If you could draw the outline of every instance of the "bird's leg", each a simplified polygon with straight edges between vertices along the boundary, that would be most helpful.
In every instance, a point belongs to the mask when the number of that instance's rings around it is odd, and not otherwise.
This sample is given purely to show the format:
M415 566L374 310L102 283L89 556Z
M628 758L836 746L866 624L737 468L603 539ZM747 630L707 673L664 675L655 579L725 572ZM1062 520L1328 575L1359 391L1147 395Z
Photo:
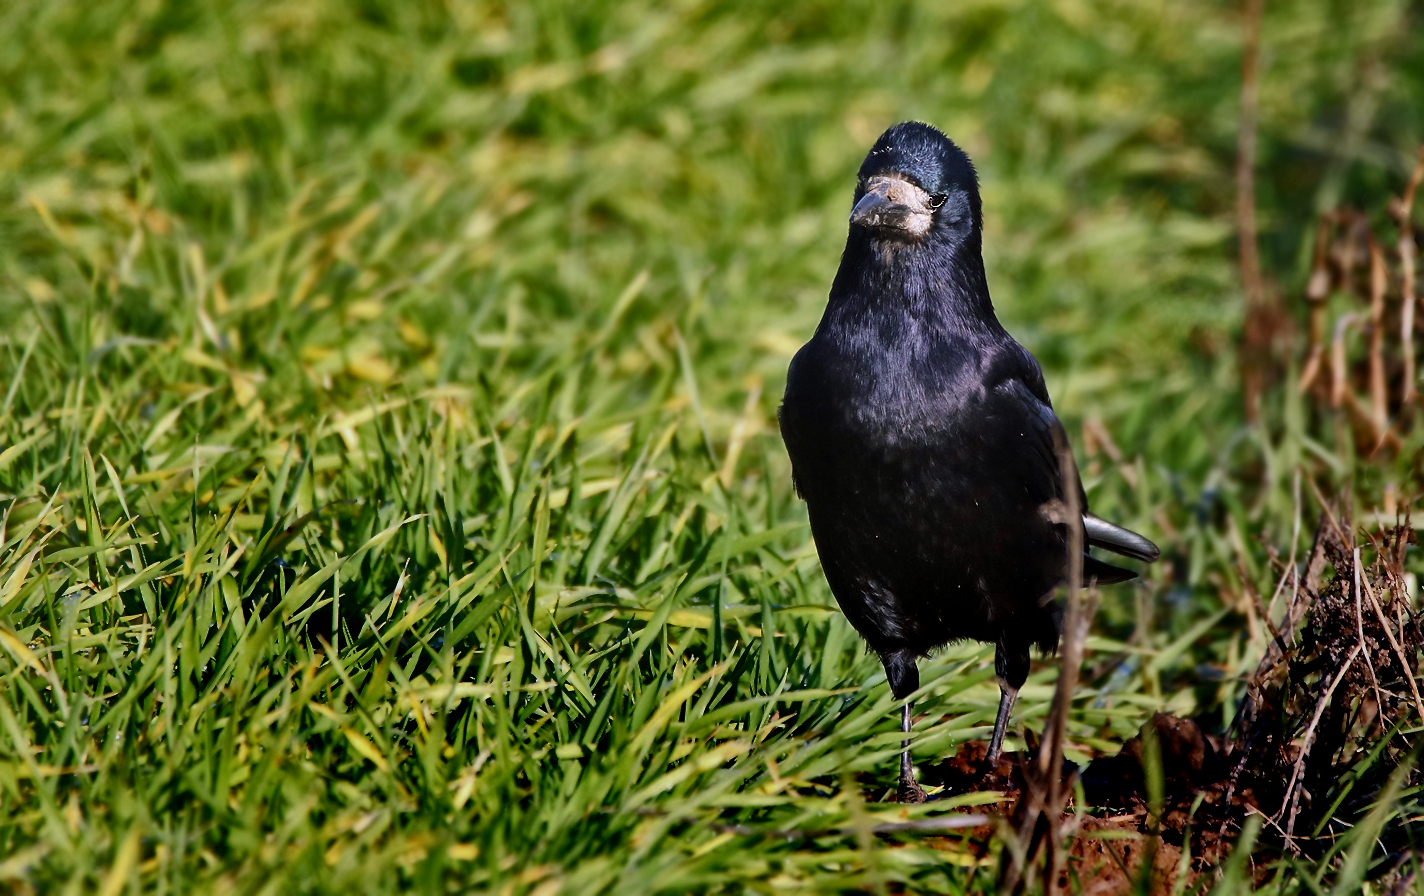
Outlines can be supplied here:
M910 749L911 742L909 736L911 729L911 704L907 701L902 708L901 728L905 737L902 741L902 750L899 780L897 790L897 798L899 802L917 803L925 801L927 795L915 780Z
M988 755L988 763L991 769L997 766L998 760L1001 752L1002 742L1007 726L1011 711L1018 693L1018 688L1011 687L1005 682L1000 680L1001 698Z
M907 698L920 686L915 652L901 649L882 653L881 657L893 695L906 701L902 706L901 725L903 735L900 771L897 792L898 801L916 803L926 801L925 791L915 782L910 750L911 704Z
M1008 723L1011 711L1020 689L1026 680L1030 666L1028 645L1001 640L997 646L995 658L995 668L1001 690L1001 697L988 755L988 762L991 770L996 766L1001 752L1002 742Z

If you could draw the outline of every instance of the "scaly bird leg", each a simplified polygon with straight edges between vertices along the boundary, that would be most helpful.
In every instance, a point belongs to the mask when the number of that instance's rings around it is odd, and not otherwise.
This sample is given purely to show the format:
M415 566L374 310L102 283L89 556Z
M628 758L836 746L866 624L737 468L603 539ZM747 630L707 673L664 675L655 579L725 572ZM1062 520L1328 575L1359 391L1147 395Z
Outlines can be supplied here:
M910 750L911 706L908 700L902 708L902 716L901 723L902 731L906 736L902 743L901 763L897 794L898 801L904 803L917 803L926 801L926 793L915 780Z
M1018 688L1009 686L1006 682L1000 680L1001 698L988 756L988 765L992 770L997 764L1001 752L1002 742L1010 716L1011 711L1018 693Z

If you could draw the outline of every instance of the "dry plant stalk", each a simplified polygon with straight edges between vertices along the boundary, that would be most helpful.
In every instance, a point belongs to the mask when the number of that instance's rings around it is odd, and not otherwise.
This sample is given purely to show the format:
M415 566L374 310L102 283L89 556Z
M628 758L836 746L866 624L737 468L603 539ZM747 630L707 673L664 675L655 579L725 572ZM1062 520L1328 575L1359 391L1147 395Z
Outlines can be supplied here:
M1407 347L1404 356L1404 401L1413 402L1417 394L1416 353L1412 350L1418 300L1415 263L1417 248L1412 225L1412 209L1416 193L1424 174L1424 147L1420 147L1418 163L1403 195L1397 202L1391 202L1391 214L1397 224L1399 235L1396 251L1400 262L1402 301L1400 326L1401 342Z
M1306 352L1296 388L1315 398L1317 405L1345 412L1343 424L1358 451L1368 457L1383 459L1394 455L1406 445L1405 436L1424 411L1418 386L1418 346L1424 339L1420 324L1416 236L1411 211L1424 171L1424 150L1421 146L1419 160L1402 195L1391 199L1388 211L1397 233L1392 245L1374 233L1365 214L1346 209L1323 215L1317 227L1311 275L1305 293L1309 316ZM1354 310L1341 310L1331 321L1330 299L1339 293L1351 298ZM1361 331L1367 336L1362 346L1351 346L1350 332Z
M1404 555L1415 535L1407 518L1361 542L1347 512L1322 502L1322 520L1302 576L1293 566L1282 574L1288 600L1274 638L1249 682L1232 741L1232 768L1224 797L1215 804L1224 811L1221 827L1240 822L1232 806L1248 804L1267 818L1268 828L1291 853L1317 853L1343 826L1366 809L1395 768L1412 761L1412 746L1401 730L1424 723L1424 701L1418 688L1424 631L1405 584ZM1349 780L1354 786L1339 794L1341 784Z
M1239 352L1243 396L1247 420L1258 420L1260 399L1274 370L1280 339L1291 328L1281 305L1262 272L1259 253L1255 182L1259 93L1259 64L1264 0L1244 0L1242 65L1235 179L1239 266L1246 303L1245 318Z
M1084 544L1082 527L1069 524L1066 548L1068 592L1061 637L1059 675L1042 739L1034 761L1024 765L1024 788L1015 819L1015 842L1011 844L1001 884L1001 892L1022 892L1029 885L1031 869L1038 868L1044 892L1053 890L1065 871L1068 843L1077 831L1075 819L1066 813L1072 792L1072 776L1064 776L1064 744L1073 695L1079 680L1090 623L1096 607L1096 589L1082 587ZM1077 483L1080 476L1070 448L1061 430L1054 431L1054 443L1064 483ZM1065 518L1070 521L1083 519L1079 493L1069 486L1064 491Z

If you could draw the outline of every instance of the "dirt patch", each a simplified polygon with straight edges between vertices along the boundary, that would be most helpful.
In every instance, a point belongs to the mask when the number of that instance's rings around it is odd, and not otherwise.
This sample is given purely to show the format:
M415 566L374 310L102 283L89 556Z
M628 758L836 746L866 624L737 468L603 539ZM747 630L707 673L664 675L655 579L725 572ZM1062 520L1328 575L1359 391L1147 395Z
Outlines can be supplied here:
M1213 871L1227 858L1250 815L1263 819L1256 850L1318 860L1377 803L1392 777L1407 787L1424 783L1416 768L1410 734L1424 718L1419 671L1424 629L1408 594L1402 559L1414 533L1406 522L1357 544L1342 510L1327 507L1311 552L1302 564L1282 563L1281 607L1261 607L1263 619L1272 619L1273 638L1248 686L1236 720L1225 734L1216 737L1191 720L1158 713L1115 754L1096 757L1083 767L1065 761L1063 779L1080 783L1085 806L1071 806L1055 834L1068 842L1057 885L1062 891L1101 894L1165 892ZM1004 793L1004 818L1021 818L1026 783L1020 755L1006 753L990 768L985 742L968 742L948 759L922 767L922 781L947 795L991 791ZM1384 874L1418 842L1421 831L1406 823L1387 827L1378 842L1388 855L1374 866ZM969 841L985 855L1003 827L990 824L977 829Z
M1152 731L1129 741L1119 754L1095 759L1085 769L1065 762L1064 777L1080 776L1091 811L1075 819L1066 866L1058 884L1060 891L1104 896L1142 892L1144 883L1149 893L1169 893L1179 877L1183 842L1191 827L1189 815L1193 791L1222 766L1210 742L1195 723L1159 713L1152 721ZM1005 794L1005 815L1012 815L1023 796L1024 780L1019 754L1004 754L992 769L986 763L987 743L975 741L964 744L955 756L922 769L922 782L942 787L945 795L992 790ZM1155 737L1161 746L1162 763L1167 779L1173 782L1173 810L1164 814L1160 824L1150 810L1143 764L1144 744ZM999 830L996 825L987 825L975 830L971 845L985 856ZM1215 857L1204 854L1197 859L1201 864Z

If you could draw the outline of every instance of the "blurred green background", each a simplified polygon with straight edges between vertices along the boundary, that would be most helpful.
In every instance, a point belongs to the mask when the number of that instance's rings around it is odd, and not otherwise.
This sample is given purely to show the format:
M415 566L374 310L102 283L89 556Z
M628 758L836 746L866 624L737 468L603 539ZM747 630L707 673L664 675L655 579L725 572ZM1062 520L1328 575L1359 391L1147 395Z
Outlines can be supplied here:
M1225 723L1263 641L1247 592L1273 585L1264 545L1291 546L1294 466L1311 451L1298 402L1272 392L1263 423L1245 423L1235 355L1245 306L1235 260L1235 185L1243 16L1235 3L1097 2L830 3L42 2L10 0L0 13L0 591L0 881L20 891L425 891L574 892L877 888L982 890L994 866L957 842L843 833L918 811L862 802L892 777L896 730L879 668L830 604L773 422L788 360L815 327L842 246L855 169L878 133L906 117L938 124L975 158L983 187L989 279L1001 320L1039 359L1079 452L1095 510L1153 536L1166 556L1140 583L1106 593L1073 734L1081 747L1110 750L1161 706ZM1424 141L1424 51L1417 2L1268 2L1262 35L1257 193L1263 257L1271 291L1296 315L1317 214L1347 204L1381 217ZM931 664L916 757L931 761L991 723L996 694L986 652L965 646ZM1040 726L1054 672L1044 663L1025 692L1023 723ZM789 840L760 829L822 831Z

